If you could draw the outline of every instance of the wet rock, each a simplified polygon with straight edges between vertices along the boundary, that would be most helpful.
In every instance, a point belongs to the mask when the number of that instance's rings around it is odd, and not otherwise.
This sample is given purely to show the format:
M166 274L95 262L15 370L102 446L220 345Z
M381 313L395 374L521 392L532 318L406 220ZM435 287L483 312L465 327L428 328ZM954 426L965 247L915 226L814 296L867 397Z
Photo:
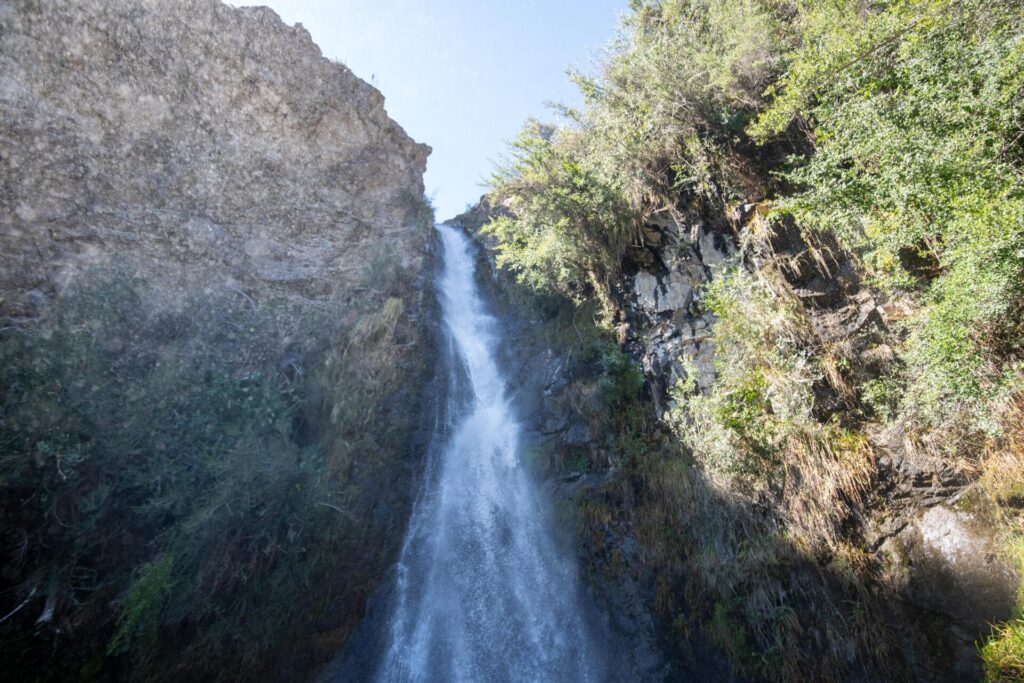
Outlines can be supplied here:
M571 425L564 437L564 444L571 446L581 446L590 443L594 437L588 425L581 421L577 421Z
M920 513L898 536L899 551L909 568L908 592L916 603L946 614L978 635L984 633L988 623L1009 619L1016 592L1017 578L1012 570L999 556L1000 539L995 536L992 525L986 525L972 513L954 510L946 505L936 505Z

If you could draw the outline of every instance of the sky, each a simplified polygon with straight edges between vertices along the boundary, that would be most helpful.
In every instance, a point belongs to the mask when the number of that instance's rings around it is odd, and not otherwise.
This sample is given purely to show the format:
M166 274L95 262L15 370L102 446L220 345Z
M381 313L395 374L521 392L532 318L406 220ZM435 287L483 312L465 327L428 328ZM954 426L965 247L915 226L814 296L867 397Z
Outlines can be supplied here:
M613 39L619 15L626 11L626 0L256 0L234 0L237 5L263 4L272 8L289 24L302 23L326 57L344 62L359 77L372 83L385 95L387 112L415 139L433 147L425 179L427 196L432 197L440 221L462 212L484 192L483 184L528 116L550 120L554 118L545 103L556 102L577 103L580 99L565 73L571 65L592 72L602 48Z

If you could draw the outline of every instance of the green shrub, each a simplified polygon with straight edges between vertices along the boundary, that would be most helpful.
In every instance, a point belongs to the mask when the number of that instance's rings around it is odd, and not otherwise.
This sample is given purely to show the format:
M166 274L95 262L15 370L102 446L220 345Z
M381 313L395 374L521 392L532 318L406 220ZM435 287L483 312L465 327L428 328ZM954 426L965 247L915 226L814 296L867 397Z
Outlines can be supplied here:
M171 574L174 559L172 555L167 554L142 568L137 579L128 591L124 601L123 611L118 620L117 630L108 647L109 654L119 654L129 650L136 640L140 641L140 649L147 650L152 646L156 638L160 618L166 601L174 586Z
M847 247L859 253L874 281L891 292L911 291L920 307L905 326L902 418L927 428L995 430L991 408L1019 380L1020 318L1024 296L1024 168L1018 146L1024 126L1024 19L1018 3L1005 0L921 0L881 3L850 1L804 3L794 22L802 40L786 58L784 74L771 90L776 97L751 130L762 137L786 127L795 115L813 121L814 155L796 161L787 178L802 190L778 204L808 228L836 234Z
M637 399L643 386L643 376L636 364L614 343L606 339L594 338L587 343L582 350L579 361L598 370L598 389L605 409L621 408Z
M667 417L714 483L755 500L772 500L794 540L808 550L830 549L841 540L841 529L861 495L870 473L870 450L863 439L836 424L821 424L814 415L815 387L825 375L815 355L815 335L795 300L784 298L771 289L766 282L737 267L720 272L707 289L706 304L717 318L713 331L716 377L711 389L705 393L696 391L693 366L688 368L689 379L675 389L676 406Z
M821 375L800 346L803 330L793 304L776 296L764 283L742 269L736 267L719 273L706 290L706 305L717 317L714 329L716 379L712 392L706 395L696 392L693 380L696 371L688 365L688 380L675 392L678 405L672 417L684 439L713 474L721 474L750 491L775 486L781 475L779 453L785 433L811 424L811 386Z
M554 292L579 300L593 294L607 301L610 291L610 278L618 272L619 261L634 232L635 221L616 187L587 167L585 160L559 137L556 131L531 121L512 145L510 158L492 178L491 201L507 209L510 214L497 217L481 230L497 239L496 260L499 267L509 268L521 282L535 289Z
M780 11L769 3L752 0L635 0L598 78L574 75L585 97L585 110L570 113L580 129L576 135L594 169L620 187L634 209L643 212L673 208L673 197L681 190L716 197L723 188L729 194L739 184L731 148L742 134L744 125L762 102L762 92L775 74L782 41Z

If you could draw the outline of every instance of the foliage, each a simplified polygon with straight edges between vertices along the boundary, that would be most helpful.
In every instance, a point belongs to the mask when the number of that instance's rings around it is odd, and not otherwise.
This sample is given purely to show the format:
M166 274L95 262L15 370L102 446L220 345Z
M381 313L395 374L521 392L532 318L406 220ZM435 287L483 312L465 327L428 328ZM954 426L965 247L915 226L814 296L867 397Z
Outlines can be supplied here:
M80 635L82 676L121 670L119 677L145 680L212 678L229 660L241 675L259 676L260 666L309 615L308 586L345 568L356 581L382 541L365 538L377 531L331 509L365 504L373 489L338 466L358 447L377 453L382 465L402 450L375 426L383 397L392 392L403 366L395 355L384 358L403 312L400 299L390 298L373 320L363 319L345 332L345 312L282 299L258 301L241 292L198 293L174 300L124 271L97 270L80 275L56 302L49 316L22 329L7 329L0 338L0 496L4 536L23 539L22 550L4 573L4 588L15 596L45 595L55 603L61 631L69 621ZM333 354L339 342L355 332L372 337L388 373L375 372L375 360L340 363L332 378L346 390L345 402L319 403L319 359ZM375 435L351 444L332 438L322 427L332 409L345 415L350 429ZM11 670L32 666L30 650L8 650ZM408 421L393 419L396 436ZM28 628L14 618L4 628ZM41 638L24 646L47 648ZM388 315L386 330L374 321ZM104 649L117 658L103 661Z
M715 329L716 359L716 381L713 393L707 396L693 393L695 386L690 381L680 388L676 396L681 402L675 416L685 439L707 464L709 470L743 482L748 490L770 484L781 473L778 447L788 429L810 424L811 386L818 376L808 356L799 347L802 334L792 302L781 300L766 286L742 269L733 268L720 274L707 289L706 304L717 317Z
M983 486L1005 507L1020 497L1021 450L1013 446L988 454L985 446L1015 435L1012 391L1020 384L1024 298L1024 15L1014 0L635 0L598 76L573 75L585 98L582 109L561 108L568 121L554 129L530 123L492 184L492 202L509 212L487 227L505 265L536 290L570 295L581 307L596 295L609 319L619 306L614 286L639 225L654 213L675 217L696 207L704 219L724 221L733 202L755 202L799 228L808 251L832 243L831 264L850 267L895 312L877 345L895 349L895 358L869 370L841 354L853 339L822 341L789 280L801 265L748 249L742 263L715 275L704 300L715 315L716 379L709 392L698 394L693 383L678 386L668 421L693 458L692 469L650 428L615 446L645 455L627 459L639 502L636 516L643 553L673 574L686 566L698 587L686 602L703 602L713 636L745 673L797 679L839 677L852 662L874 661L884 673L886 638L874 622L870 558L855 535L874 467L869 419L899 423L912 436L941 444L953 465L970 472L981 461ZM992 672L1019 657L1020 630L1016 621L1001 627L983 651ZM746 225L744 236L772 242L771 222ZM839 420L819 404L821 395L837 395L846 409ZM594 526L607 525L609 501L602 499ZM606 370L605 354L591 354L586 362Z
M707 305L715 314L716 380L708 393L695 393L691 380L676 389L677 406L668 418L712 478L728 488L756 499L768 496L787 515L791 533L811 548L821 542L831 546L839 539L839 528L860 496L871 466L864 441L835 424L821 424L814 415L815 385L821 382L825 373L811 351L815 336L794 301L782 298L761 281L740 268L722 272L707 289Z
M762 92L776 71L782 34L779 9L755 0L635 0L598 79L578 73L573 75L586 99L583 112L569 111L592 165L624 192L634 209L644 212L672 206L672 196L680 190L717 197L721 184L728 193L737 180L731 149L741 138L744 125L762 102Z
M612 274L617 272L618 262L632 235L634 221L616 188L587 167L578 154L556 137L556 131L531 121L512 145L510 158L492 179L492 195L511 213L500 216L484 227L483 232L497 239L497 265L512 269L520 281L538 290L547 290L579 299L590 293L607 298Z
M777 59L775 45L781 38L776 12L752 0L675 0L633 3L634 13L625 23L599 79L577 73L573 76L586 98L583 111L561 108L569 123L555 128L531 120L510 147L510 156L492 178L488 202L505 210L483 229L497 242L498 262L534 288L565 294L577 300L596 294L610 316L614 308L609 286L619 272L624 249L637 240L638 220L654 211L675 208L671 197L682 188L719 199L721 182L740 181L731 149L753 111Z
M1018 591L1018 603L1015 616L1009 622L995 626L992 635L980 649L985 668L985 680L994 683L1000 683L1021 680L1024 676L1024 538L1018 537L1008 545L1008 553L1011 557L1021 578L1021 585Z
M171 574L174 559L172 555L168 554L141 568L138 579L133 583L125 598L125 608L118 620L117 630L108 647L109 654L119 654L129 650L136 639L140 640L142 649L151 648L156 637L160 615L167 599L174 586Z
M1024 619L1018 619L996 627L993 638L989 640L981 650L981 654L985 664L986 680L992 683L1008 683L1021 680L1024 676Z
M635 363L615 344L606 339L595 337L583 348L579 361L595 368L599 371L597 385L604 409L613 409L620 408L636 400L643 386L643 377Z
M771 90L776 97L751 129L763 138L786 127L795 115L813 121L814 155L797 161L787 178L802 190L778 203L809 229L835 233L847 247L859 253L875 281L890 292L911 291L921 306L905 326L908 336L901 353L907 369L899 379L905 384L901 417L923 426L993 431L992 406L1019 379L1020 317L1024 295L1024 168L1019 145L1024 128L1024 19L1018 3L1004 0L920 0L878 3L848 0L804 3L793 27L802 36L799 46L787 55L785 72Z
M1018 392L1001 418L1007 426L1000 438L990 445L988 453L982 464L983 469L977 488L994 503L995 521L1006 536L1003 553L1011 566L1015 568L1020 580L1017 593L1017 604L1010 621L994 626L988 638L980 647L980 653L985 666L986 680L996 682L1019 680L1024 676L1024 536L1020 533L1024 525L1024 513L1019 502L1024 498L1024 396Z

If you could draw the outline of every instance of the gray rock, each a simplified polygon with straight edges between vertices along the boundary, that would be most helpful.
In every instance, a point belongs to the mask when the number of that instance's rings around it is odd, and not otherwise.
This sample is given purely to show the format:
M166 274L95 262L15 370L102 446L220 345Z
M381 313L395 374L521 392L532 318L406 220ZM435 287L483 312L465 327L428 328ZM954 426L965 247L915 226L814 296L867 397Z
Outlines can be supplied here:
M681 275L676 273L671 273L663 285L663 294L659 296L656 308L657 312L663 312L681 309L685 309L690 303L693 291L692 285Z
M702 262L707 266L720 266L724 264L729 254L727 250L719 248L716 243L716 237L714 233L706 232L699 237L699 248Z
M901 554L909 566L910 578L909 592L917 603L949 615L969 629L980 635L991 621L1009 618L1019 580L999 554L1000 541L991 525L985 525L971 513L954 510L945 505L935 505L922 512L897 536Z
M4 3L0 19L0 176L5 180L0 213L0 301L0 314L15 312L20 292L37 289L46 294L89 265L117 260L170 289L231 279L250 289L265 286L303 298L347 291L357 284L374 249L385 240L402 263L415 263L430 236L415 218L412 202L423 195L422 177L429 148L413 141L386 115L381 94L341 65L325 59L302 26L289 27L267 8L233 8L214 0L50 0L38 3Z
M653 275L645 271L639 271L634 279L634 290L636 302L639 306L653 310L657 310L657 289L659 285L657 278Z
M689 279L683 274L676 272L669 273L667 277L661 280L656 276L646 271L641 270L635 275L633 289L636 301L638 305L655 313L662 313L687 308L692 299L694 289Z

